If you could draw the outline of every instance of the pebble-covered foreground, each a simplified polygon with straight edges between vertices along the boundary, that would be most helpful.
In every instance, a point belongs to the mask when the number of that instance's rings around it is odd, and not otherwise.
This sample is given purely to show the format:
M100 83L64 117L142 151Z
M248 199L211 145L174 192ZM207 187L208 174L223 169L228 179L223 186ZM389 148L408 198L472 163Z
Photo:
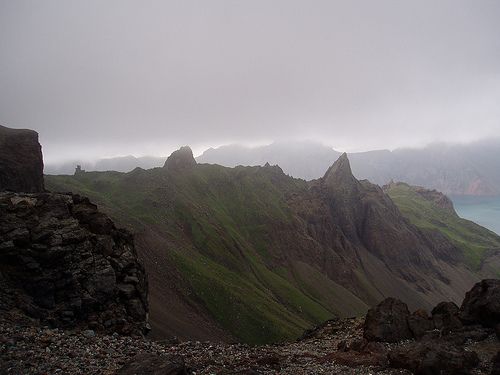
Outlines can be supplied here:
M241 344L222 344L206 342L198 342L168 343L116 335L105 335L97 334L92 331L64 331L56 329L25 327L0 323L0 374L113 374L133 357L141 353L150 353L162 356L179 355L183 357L186 365L192 374L349 374L411 374L404 370L379 370L375 367L358 366L354 368L342 365L328 357L339 346L360 338L362 334L362 319L350 319L331 323L323 326L320 339L315 335L300 341L278 345L270 345L253 347Z

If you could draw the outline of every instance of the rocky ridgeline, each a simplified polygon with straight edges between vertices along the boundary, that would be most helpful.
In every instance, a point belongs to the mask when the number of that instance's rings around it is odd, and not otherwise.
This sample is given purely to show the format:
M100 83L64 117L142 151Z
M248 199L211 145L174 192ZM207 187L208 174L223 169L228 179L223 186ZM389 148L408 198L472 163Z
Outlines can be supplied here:
M126 231L116 228L112 221L85 198L72 194L38 193L32 194L24 193L2 192L0 199L0 320L27 321L52 327L75 328L131 334L141 334L146 330L148 305L147 296L147 281L144 269L137 261L132 235Z

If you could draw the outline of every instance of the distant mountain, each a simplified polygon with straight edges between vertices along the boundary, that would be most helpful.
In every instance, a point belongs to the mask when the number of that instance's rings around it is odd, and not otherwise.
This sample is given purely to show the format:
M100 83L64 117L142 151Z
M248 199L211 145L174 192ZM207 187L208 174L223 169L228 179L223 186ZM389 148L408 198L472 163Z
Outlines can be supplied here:
M289 174L294 177L309 180L315 179L321 177L328 168L342 154L330 147L314 142L307 141L305 142L296 142L286 143L276 142L269 145L254 147L248 147L237 145L230 145L207 149L203 154L196 158L198 163L204 163L217 164L229 167L234 167L239 165L248 166L264 165L269 162L272 165L279 165L285 173Z
M393 151L383 150L355 153L349 154L354 176L360 179L367 179L376 184L383 185L391 181L403 181L407 183L441 191L447 194L458 195L500 195L500 139L460 145L435 144L419 149L397 149ZM214 149L209 149L196 159L200 163L212 163L226 166L251 165L278 164L288 175L309 180L321 177L323 172L341 153L319 143L305 142L303 143L275 143L265 146L250 148L236 145L224 146Z
M444 299L458 302L469 288L483 276L497 276L496 250L500 243L499 237L481 227L474 229L474 237L463 232L456 242L439 222L452 222L455 214L445 203L431 193L416 196L425 209L436 206L441 216L427 219L420 205L413 206L413 213L402 211L381 188L365 180L361 182L353 176L347 156L342 154L321 178L309 182L287 176L279 166L229 167L196 163L189 149L183 148L170 156L163 167L148 170L138 169L128 173L108 172L89 172L71 176L46 176L46 187L51 190L81 192L89 196L118 222L135 230L137 249L149 275L152 332L158 336L175 335L184 338L235 337L247 343L273 342L296 337L305 329L332 317L359 315L388 295L398 297L414 308L427 308ZM477 248L461 245L463 241L475 241L478 235L481 239ZM407 200L395 200L402 208ZM412 221L411 215L422 219Z
M375 151L351 154L354 173L361 178L365 178L375 183L382 185L392 180L406 182L412 185L418 185L453 195L500 195L500 185L500 140L495 141L486 141L460 145L434 144L421 149L397 149L391 152L387 151Z
M128 156L98 159L97 161L72 160L59 163L49 163L44 165L44 173L50 175L60 175L65 174L69 175L73 174L77 165L80 165L82 169L90 171L108 171L129 172L138 167L145 169L148 169L162 166L167 158L165 157L151 157L153 156L135 157L129 154Z

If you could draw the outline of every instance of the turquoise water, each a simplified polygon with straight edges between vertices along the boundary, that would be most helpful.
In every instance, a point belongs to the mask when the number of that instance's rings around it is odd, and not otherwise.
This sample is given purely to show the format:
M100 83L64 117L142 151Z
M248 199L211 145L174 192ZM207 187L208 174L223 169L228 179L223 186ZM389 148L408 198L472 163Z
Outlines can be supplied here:
M459 215L464 218L475 222L495 232L500 235L500 196L492 197L464 196L451 196L455 209Z

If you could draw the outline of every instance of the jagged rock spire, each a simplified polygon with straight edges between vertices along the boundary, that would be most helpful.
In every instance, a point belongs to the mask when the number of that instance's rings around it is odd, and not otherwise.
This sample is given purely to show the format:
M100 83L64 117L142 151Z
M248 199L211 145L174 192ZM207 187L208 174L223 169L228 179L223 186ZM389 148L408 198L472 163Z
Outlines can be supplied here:
M337 160L327 171L322 179L328 184L340 185L349 184L356 184L357 181L353 175L351 169L349 160L345 151Z
M193 156L192 149L188 146L183 146L178 150L174 151L167 159L163 167L169 170L182 170L191 168L197 164Z

